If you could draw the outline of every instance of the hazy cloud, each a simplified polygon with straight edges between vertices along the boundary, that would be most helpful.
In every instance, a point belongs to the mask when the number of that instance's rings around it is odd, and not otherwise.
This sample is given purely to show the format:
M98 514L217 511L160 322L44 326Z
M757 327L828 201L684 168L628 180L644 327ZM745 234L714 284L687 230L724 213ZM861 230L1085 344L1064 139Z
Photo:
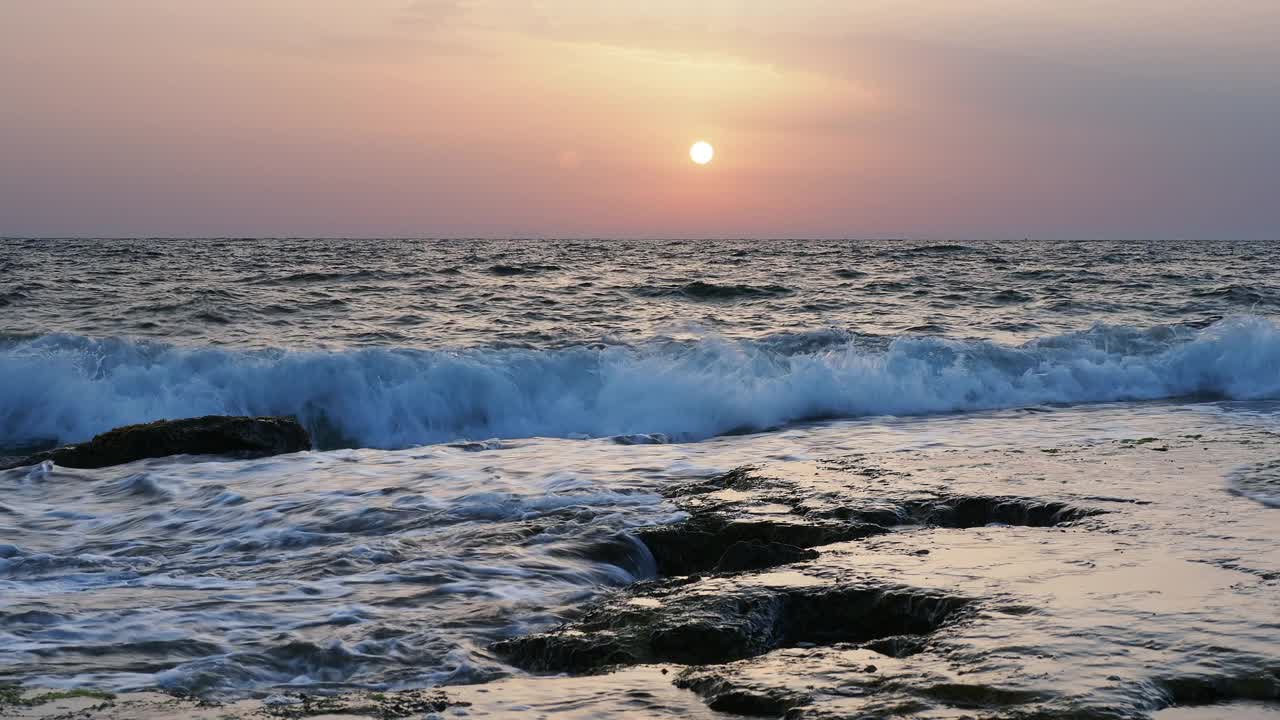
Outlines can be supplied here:
M494 0L227 0L221 3L175 3L168 0L50 0L0 6L0 165L22 169L0 180L0 232L282 233L401 234L807 234L1214 235L1252 237L1280 235L1280 211L1270 194L1280 182L1280 53L1280 3L1264 0L1029 3L1021 0L903 3L890 0L705 0L541 0L529 4ZM687 143L703 135L717 142L717 159L705 172L688 173Z

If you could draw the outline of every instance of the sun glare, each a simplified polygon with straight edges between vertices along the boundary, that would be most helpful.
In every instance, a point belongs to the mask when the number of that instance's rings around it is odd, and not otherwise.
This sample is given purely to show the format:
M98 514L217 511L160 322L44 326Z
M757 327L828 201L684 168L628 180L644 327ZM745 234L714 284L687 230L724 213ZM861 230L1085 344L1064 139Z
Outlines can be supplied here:
M697 141L691 147L689 153L692 160L697 164L704 165L710 162L714 155L714 149L708 142L702 141Z

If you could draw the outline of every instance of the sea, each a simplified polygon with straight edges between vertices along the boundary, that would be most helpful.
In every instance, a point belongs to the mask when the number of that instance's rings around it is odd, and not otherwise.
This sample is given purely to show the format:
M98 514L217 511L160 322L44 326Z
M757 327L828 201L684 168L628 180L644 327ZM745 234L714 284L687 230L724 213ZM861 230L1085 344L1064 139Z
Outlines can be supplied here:
M150 689L233 700L292 689L450 687L529 677L489 649L498 640L554 628L594 599L655 575L654 561L640 542L604 558L588 549L685 516L663 490L745 465L787 464L860 453L1022 451L1146 438L1245 434L1265 440L1280 429L1280 242L1173 241L647 240L605 239L6 239L0 240L0 455L19 456L133 423L214 414L295 416L314 438L314 451L254 460L175 457L92 471L43 465L0 472L0 681L124 691ZM1280 525L1276 452L1260 440L1205 482L1197 501L1240 509L1259 528ZM1280 641L1273 617L1257 619L1260 634Z

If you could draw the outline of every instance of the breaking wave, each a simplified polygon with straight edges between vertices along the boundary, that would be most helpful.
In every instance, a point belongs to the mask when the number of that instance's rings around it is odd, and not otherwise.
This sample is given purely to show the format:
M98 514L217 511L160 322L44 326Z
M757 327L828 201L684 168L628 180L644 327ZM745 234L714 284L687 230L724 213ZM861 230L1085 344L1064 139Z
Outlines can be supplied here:
M1240 315L1203 328L1099 325L1086 331L1040 338L1019 346L936 337L904 336L888 339L824 332L745 341L711 337L692 342L652 342L639 345L556 349L257 351L186 347L126 339L51 335L0 340L0 447L83 440L115 426L158 419L213 414L294 415L306 423L322 446L399 447L464 439L660 434L680 442L815 419L969 411L1060 403L1085 403L1195 396L1232 399L1280 399L1280 326L1265 318Z

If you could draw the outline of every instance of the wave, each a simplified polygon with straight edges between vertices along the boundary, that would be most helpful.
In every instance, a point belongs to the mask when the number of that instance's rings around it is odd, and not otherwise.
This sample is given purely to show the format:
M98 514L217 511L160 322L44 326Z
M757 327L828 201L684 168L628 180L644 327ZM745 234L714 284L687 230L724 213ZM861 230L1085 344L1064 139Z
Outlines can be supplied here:
M816 419L969 411L1060 403L1081 403L1197 396L1232 399L1280 399L1280 326L1262 317L1242 315L1204 328L1100 326L1082 332L1044 337L1020 346L923 336L865 337L826 331L747 341L710 337L692 342L656 341L639 345L553 349L258 351L184 347L118 338L98 339L61 335L0 341L0 447L82 440L115 426L158 419L219 413L298 416L323 446L399 447L464 439L660 435L680 442Z
M949 243L944 243L940 244L933 244L916 247L911 249L922 252L968 252L976 250L976 248L961 244Z
M980 252L979 248L961 244L951 243L941 243L941 244L894 246L886 249L878 254L882 256L899 259L917 257L943 257L951 255Z
M316 271L295 273L282 276L274 276L264 275L250 280L248 284L257 285L275 285L339 283L370 280L377 281L396 281L421 277L429 273L421 271L393 272L384 271L361 270L349 272L322 272Z
M719 284L700 281L695 281L680 285L654 286L644 286L635 290L636 294L646 297L681 297L701 301L719 301L776 297L790 294L794 292L789 288L777 285L756 286L741 284Z
M842 279L856 279L868 276L868 273L864 271L853 269L838 269L833 271L834 275Z
M993 302L1001 304L1018 304L1030 302L1034 299L1031 295L1012 289L1004 289L990 295L989 299Z
M488 270L491 274L499 276L511 276L537 274L543 272L560 270L560 266L544 264L506 265L502 264L497 264L490 267Z
M1197 290L1191 293L1193 297L1219 299L1228 301L1234 304L1255 306L1260 305L1274 305L1280 303L1280 293L1264 288L1240 285L1230 285L1204 290Z

